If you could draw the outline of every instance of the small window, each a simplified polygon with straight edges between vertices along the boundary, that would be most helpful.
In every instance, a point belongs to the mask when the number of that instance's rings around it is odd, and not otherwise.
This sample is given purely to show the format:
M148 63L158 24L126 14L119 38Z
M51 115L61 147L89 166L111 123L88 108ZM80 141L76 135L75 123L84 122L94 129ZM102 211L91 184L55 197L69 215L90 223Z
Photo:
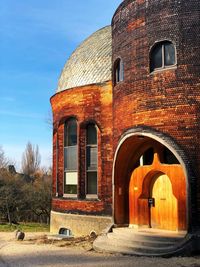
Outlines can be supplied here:
M169 66L174 66L176 63L176 58L175 47L172 43L168 41L164 41L164 42L157 43L152 49L150 55L150 71L153 72L153 71L163 69L171 67Z
M163 160L162 158L161 163L166 164L180 164L176 157L175 156L169 149L165 147L163 151Z
M86 133L86 179L86 194L89 195L97 195L97 185L98 187L97 178L97 167L98 157L97 138L97 129L95 125L94 124L90 124L87 126Z
M151 165L153 163L154 155L154 150L153 148L149 148L149 149L144 152L144 153L140 158L140 166Z
M73 236L72 235L72 231L70 229L66 228L60 228L59 231L60 236L61 235L65 235L69 237Z
M123 63L121 59L117 59L114 65L114 84L116 84L124 80L124 68Z
M77 195L78 175L78 158L77 137L77 121L73 118L72 118L65 123L64 139L64 195L75 196Z

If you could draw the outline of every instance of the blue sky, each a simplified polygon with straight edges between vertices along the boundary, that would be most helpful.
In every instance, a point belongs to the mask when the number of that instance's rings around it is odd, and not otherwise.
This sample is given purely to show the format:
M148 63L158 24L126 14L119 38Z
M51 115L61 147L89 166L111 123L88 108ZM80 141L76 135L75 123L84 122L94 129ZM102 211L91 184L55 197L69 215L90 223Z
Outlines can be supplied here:
M22 154L28 141L35 145L38 144L42 158L42 165L48 166L51 165L51 145L52 134L51 129L46 121L51 111L49 99L55 92L57 85L58 79L65 62L77 45L96 30L111 23L112 15L122 0L114 0L110 1L106 0L78 0L74 1L64 0L1 0L0 3L0 111L0 144L9 158L16 163L18 170L20 169L20 163Z

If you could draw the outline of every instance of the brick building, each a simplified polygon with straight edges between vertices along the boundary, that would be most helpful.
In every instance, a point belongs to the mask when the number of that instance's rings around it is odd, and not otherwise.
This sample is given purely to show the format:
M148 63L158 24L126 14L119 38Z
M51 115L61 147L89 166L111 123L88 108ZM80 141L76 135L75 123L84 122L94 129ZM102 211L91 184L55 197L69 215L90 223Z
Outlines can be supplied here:
M185 233L181 245L172 247L169 254L193 243L192 249L196 249L200 220L200 160L199 145L200 63L200 0L124 0L113 15L112 25L95 32L79 46L67 61L60 78L56 94L51 98L54 120L53 145L53 195L51 221L51 231L59 233L66 229L76 235L102 232L107 226L127 226L134 229L157 229Z

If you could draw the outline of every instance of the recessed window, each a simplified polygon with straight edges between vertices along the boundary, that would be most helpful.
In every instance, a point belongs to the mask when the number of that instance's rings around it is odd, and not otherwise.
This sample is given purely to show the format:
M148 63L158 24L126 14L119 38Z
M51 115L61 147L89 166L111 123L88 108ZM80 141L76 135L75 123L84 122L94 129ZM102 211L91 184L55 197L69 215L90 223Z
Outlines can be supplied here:
M166 41L158 43L152 48L150 55L150 71L152 72L156 70L161 70L175 65L176 63L176 55L175 48L174 44L169 41Z
M72 235L72 231L70 229L66 228L60 228L59 231L60 236L61 235L65 235L69 237L73 236Z
M116 84L124 80L124 68L123 63L121 59L117 59L115 63L114 64L114 83Z
M149 150L148 148L140 158L140 166L151 165L153 163L154 155L154 150L153 148L149 148Z
M162 158L161 163L166 164L180 164L176 157L175 156L169 149L165 147L163 151L163 160Z
M59 184L58 173L58 165L59 151L59 142L58 135L57 132L55 138L57 139L55 140L56 144L56 196L58 196L59 189L58 191L59 188Z
M71 195L77 195L78 175L78 163L77 165L78 160L77 141L77 122L76 120L72 118L65 123L64 142L64 194Z
M97 138L97 129L95 125L96 124L89 124L86 129L86 194L89 195L97 195L97 188L98 184L97 179L97 167L98 157Z

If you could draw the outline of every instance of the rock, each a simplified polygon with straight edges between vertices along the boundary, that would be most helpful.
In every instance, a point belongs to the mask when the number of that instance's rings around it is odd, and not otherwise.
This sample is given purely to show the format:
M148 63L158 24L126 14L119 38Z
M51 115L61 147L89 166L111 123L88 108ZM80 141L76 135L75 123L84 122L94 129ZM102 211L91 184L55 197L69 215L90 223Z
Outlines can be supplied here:
M18 231L19 232L21 231L18 229L14 231L15 238L17 238Z
M16 234L16 239L18 240L22 240L20 241L24 240L25 234L24 232L18 230L18 232Z

